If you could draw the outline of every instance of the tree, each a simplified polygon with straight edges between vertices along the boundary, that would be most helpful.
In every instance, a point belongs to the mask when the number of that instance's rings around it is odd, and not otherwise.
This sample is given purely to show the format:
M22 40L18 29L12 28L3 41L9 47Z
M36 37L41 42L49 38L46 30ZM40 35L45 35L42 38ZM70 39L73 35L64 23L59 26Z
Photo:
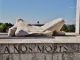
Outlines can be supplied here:
M70 32L75 32L75 25L66 25L64 24L61 30L61 31Z
M75 25L68 25L68 31L71 32L75 32Z
M10 23L5 23L6 27L7 25L6 32L8 32L8 29L12 27L14 25Z
M6 32L7 27L6 24L1 24L0 27L0 32Z
M37 24L39 24L39 21L37 21Z
M75 33L75 25L72 25L72 29L71 27L73 33L74 31Z
M10 23L5 23L7 27L12 27L14 25Z
M0 21L0 26L2 24Z
M69 32L68 31L68 29L66 24L65 23L61 29L61 31Z

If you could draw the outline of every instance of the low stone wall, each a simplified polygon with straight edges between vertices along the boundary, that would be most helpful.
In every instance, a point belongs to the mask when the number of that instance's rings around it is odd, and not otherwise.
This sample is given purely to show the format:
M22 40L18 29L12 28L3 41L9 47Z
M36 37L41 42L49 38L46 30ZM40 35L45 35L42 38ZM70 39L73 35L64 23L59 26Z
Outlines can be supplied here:
M78 43L64 43L66 44L62 43L16 43L12 44L14 43L7 44L9 43L2 44L1 42L0 47L0 60L80 60L80 44Z

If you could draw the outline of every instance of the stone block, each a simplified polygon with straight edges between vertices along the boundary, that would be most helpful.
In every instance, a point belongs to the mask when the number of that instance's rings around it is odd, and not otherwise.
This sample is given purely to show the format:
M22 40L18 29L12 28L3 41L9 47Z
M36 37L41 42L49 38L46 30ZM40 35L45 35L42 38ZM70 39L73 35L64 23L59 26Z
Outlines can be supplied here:
M57 54L53 54L53 60L62 60L62 54L60 53L55 53Z
M36 57L35 55L36 58L34 59L39 60L46 60L46 55L43 53L36 53Z
M51 54L45 54L46 57L45 60L53 60L53 55Z
M20 54L20 60L35 60L35 54Z
M19 60L19 54L3 54L2 60Z

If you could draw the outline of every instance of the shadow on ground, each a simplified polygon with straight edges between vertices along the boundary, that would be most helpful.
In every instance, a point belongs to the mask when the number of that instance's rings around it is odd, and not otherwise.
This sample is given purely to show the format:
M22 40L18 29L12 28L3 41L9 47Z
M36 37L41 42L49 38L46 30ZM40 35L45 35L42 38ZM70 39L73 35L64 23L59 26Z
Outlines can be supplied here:
M60 36L61 35L47 37L48 36L31 36L19 37L8 37L8 35L6 34L0 34L0 39L55 39L55 37L76 37L78 35L66 35L62 36L64 35Z

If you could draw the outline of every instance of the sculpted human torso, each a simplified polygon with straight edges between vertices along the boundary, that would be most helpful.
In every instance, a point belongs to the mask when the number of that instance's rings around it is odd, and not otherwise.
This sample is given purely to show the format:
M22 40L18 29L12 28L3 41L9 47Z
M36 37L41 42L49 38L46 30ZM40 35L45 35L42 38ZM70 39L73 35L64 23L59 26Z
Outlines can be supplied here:
M9 29L8 36L23 36L34 35L38 35L51 36L55 34L60 34L58 35L62 34L61 35L63 34L64 36L64 33L60 32L60 30L64 23L64 20L61 18L57 19L45 24L46 25L40 26L42 27L37 26L33 26L30 24L24 21L20 18L19 17L16 21L16 24L12 27Z

